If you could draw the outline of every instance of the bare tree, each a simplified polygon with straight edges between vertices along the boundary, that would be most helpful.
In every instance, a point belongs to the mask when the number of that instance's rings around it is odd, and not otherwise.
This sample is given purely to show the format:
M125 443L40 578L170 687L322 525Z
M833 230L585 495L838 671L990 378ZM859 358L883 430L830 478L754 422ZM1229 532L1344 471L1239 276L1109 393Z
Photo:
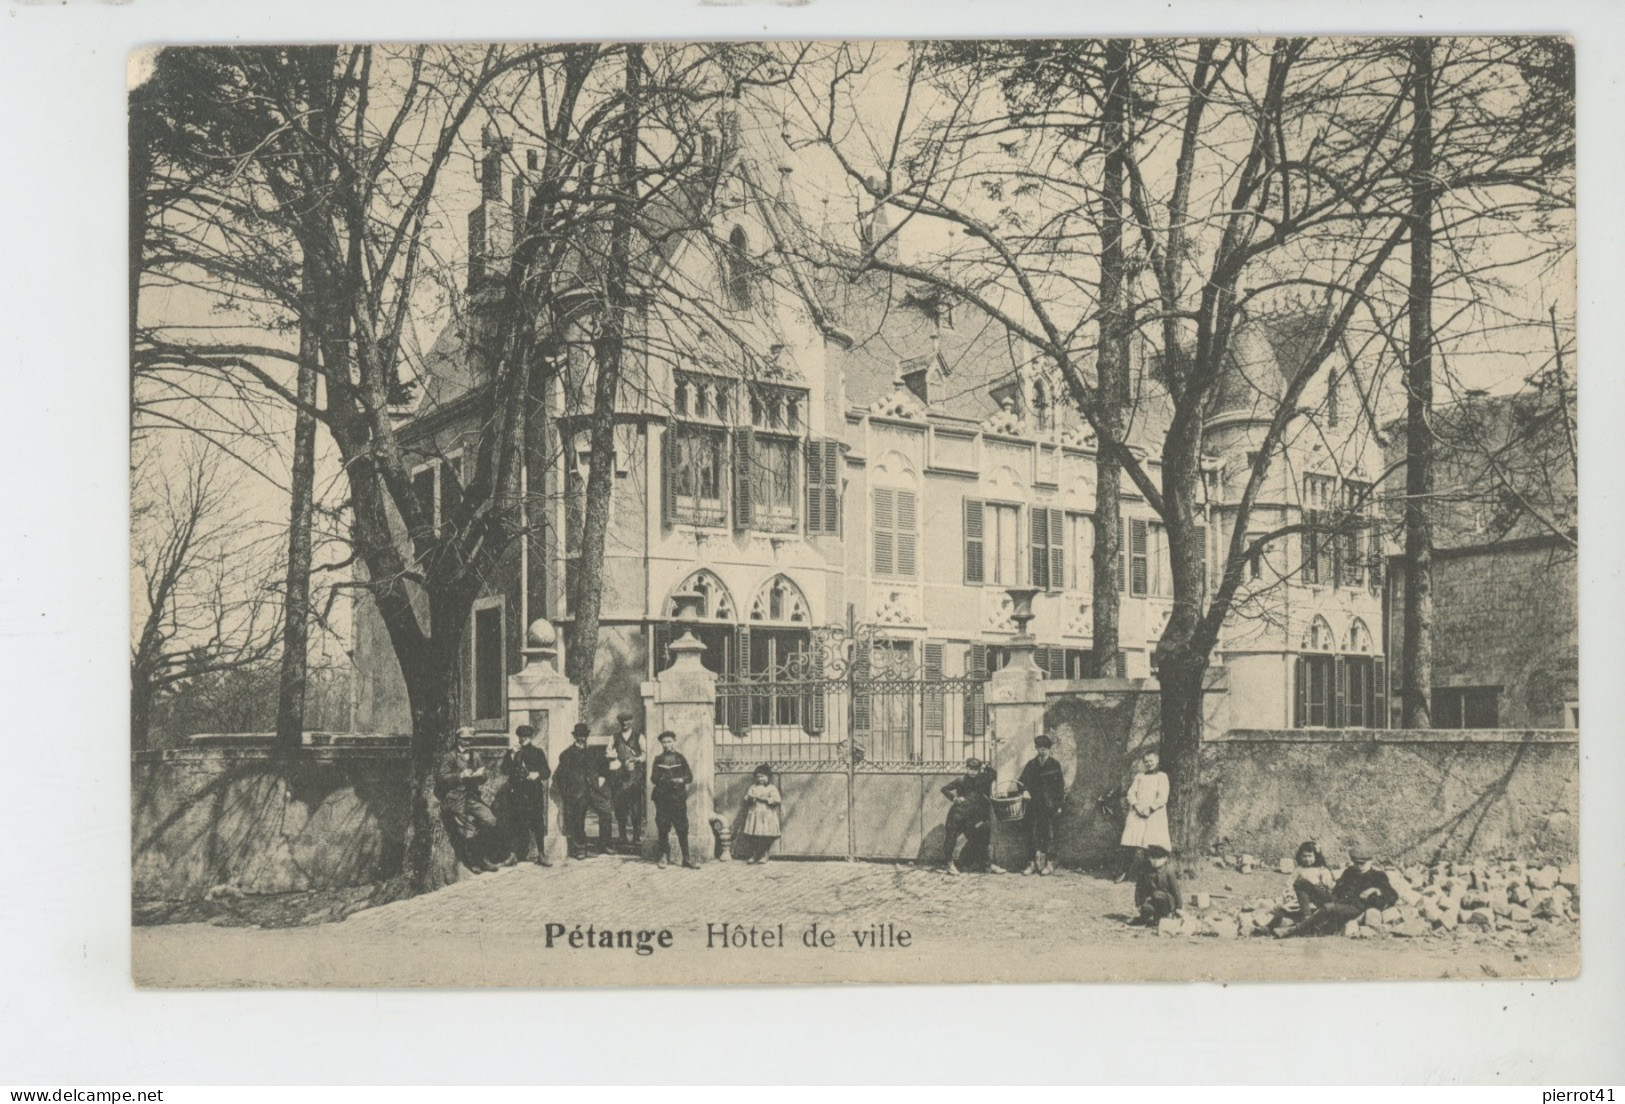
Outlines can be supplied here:
M132 745L137 751L148 746L155 698L208 676L255 667L276 651L281 605L263 580L275 567L275 536L242 527L242 511L233 507L233 482L221 466L221 457L195 442L183 449L177 469L165 470L155 462L138 471L133 487L132 559L135 636L131 656Z

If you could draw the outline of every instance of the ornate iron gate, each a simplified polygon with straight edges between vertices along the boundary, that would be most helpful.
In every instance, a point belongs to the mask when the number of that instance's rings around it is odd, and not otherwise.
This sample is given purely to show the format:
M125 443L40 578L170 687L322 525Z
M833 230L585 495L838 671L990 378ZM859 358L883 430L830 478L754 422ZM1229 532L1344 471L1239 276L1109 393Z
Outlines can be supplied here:
M804 645L763 670L719 681L715 753L719 806L738 810L756 765L770 764L784 796L782 854L820 857L917 858L945 809L937 790L960 771L967 756L991 759L983 671L963 676L945 676L942 643L886 637L873 626L812 628Z

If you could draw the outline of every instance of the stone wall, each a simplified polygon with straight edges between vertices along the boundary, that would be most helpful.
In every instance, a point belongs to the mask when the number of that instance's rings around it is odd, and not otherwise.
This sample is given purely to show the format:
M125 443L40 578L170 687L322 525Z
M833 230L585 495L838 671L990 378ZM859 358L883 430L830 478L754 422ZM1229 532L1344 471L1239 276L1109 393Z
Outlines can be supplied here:
M1315 838L1334 853L1357 837L1385 858L1406 861L1506 857L1562 863L1578 858L1578 737L1575 731L1427 731L1306 729L1225 731L1211 724L1203 758L1202 849L1223 840L1227 852L1251 852L1271 865L1305 839ZM1095 869L1110 869L1117 860L1118 823L1097 807L1099 797L1126 784L1140 750L1158 745L1159 696L1154 681L1081 689L1054 687L1048 696L1044 726L1056 736L1070 785L1061 828L1061 861Z
M1578 737L1575 731L1499 730L1331 730L1233 731L1209 743L1204 755L1204 824L1214 840L1228 840L1227 852L1248 851L1270 862L1289 853L1304 839L1315 838L1334 856L1358 838L1384 858L1404 862L1508 858L1564 864L1578 860Z
M198 896L214 885L229 883L248 893L290 892L374 883L400 872L409 814L409 761L404 738L341 737L292 759L275 755L260 736L202 739L203 747L137 754L132 764L132 885L137 899L179 899ZM502 748L483 748L491 776L486 793L501 813L503 798L494 768Z

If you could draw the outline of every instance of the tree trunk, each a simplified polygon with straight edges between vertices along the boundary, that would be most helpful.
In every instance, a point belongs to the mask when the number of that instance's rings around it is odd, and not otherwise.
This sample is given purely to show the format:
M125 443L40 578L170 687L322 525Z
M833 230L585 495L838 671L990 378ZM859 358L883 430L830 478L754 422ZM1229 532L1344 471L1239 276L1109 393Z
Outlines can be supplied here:
M1412 185L1406 437L1405 565L1402 664L1402 725L1406 728L1431 728L1432 628L1433 623L1431 502L1434 484L1432 424L1432 260L1433 226L1432 39L1418 37L1411 44L1414 109L1412 137Z
M132 673L131 692L131 751L142 751L148 749L150 738L151 712L154 693L149 681L138 673Z
M316 422L314 410L317 396L317 342L309 318L302 322L297 389L299 407L296 412L291 473L290 524L284 598L284 639L280 665L275 747L280 754L295 755L302 749L305 720L310 609L314 465Z
M573 626L565 674L578 687L584 708L591 693L602 600L603 562L614 475L615 418L631 311L631 242L639 123L637 107L640 87L642 58L640 46L628 45L625 79L626 107L617 165L617 196L610 235L605 276L605 309L594 345L595 357L594 403L589 425L590 457L580 554L572 571L570 585Z
M450 747L452 734L460 718L461 697L457 646L437 638L426 645L415 662L404 664L413 724L411 747L411 801L405 872L406 892L415 895L435 890L457 879L456 857L439 814L439 802L434 791L438 765Z
M1115 451L1104 446L1105 439L1122 440L1123 412L1129 389L1128 336L1123 239L1125 194L1125 125L1129 42L1113 38L1105 44L1107 75L1103 120L1103 139L1106 149L1102 195L1100 282L1100 348L1097 371L1097 399L1101 417L1097 430L1096 490L1092 592L1092 677L1115 677L1120 646L1121 515L1120 510L1121 463Z
M1202 734L1203 730L1203 687L1208 664L1206 656L1181 643L1159 651L1161 761L1170 781L1169 822L1172 840L1181 871L1193 871L1202 837L1200 815Z

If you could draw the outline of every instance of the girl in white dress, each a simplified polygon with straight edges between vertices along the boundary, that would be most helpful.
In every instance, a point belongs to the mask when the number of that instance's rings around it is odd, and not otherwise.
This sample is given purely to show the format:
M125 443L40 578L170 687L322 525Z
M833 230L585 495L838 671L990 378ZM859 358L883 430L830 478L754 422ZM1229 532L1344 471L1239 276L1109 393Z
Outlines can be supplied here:
M772 768L764 763L755 770L753 784L748 789L745 796L746 813L742 829L742 841L751 863L764 863L772 844L781 834L780 811L782 796L772 781Z
M1149 750L1141 758L1139 772L1135 774L1125 795L1126 819L1120 846L1133 850L1128 870L1135 867L1146 848L1154 845L1172 850L1166 809L1169 795L1169 781L1167 775L1159 770L1159 755Z

